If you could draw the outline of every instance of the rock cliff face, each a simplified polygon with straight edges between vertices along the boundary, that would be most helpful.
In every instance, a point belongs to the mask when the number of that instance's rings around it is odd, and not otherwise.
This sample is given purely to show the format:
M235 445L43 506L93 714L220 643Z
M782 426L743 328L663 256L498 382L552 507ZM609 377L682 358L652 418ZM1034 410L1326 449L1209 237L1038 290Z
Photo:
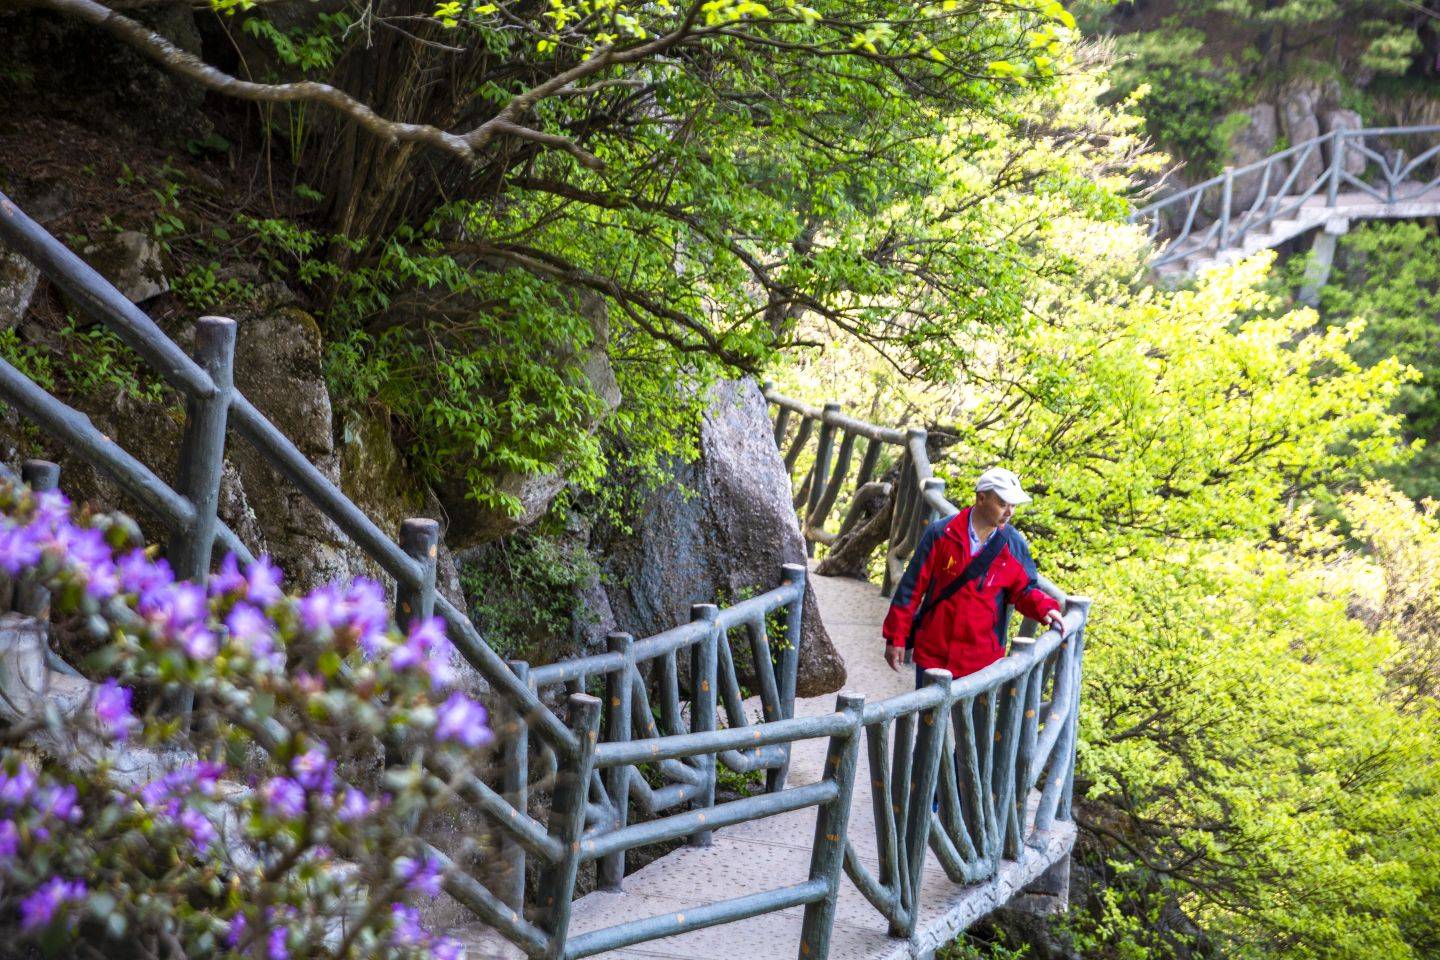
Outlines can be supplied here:
M774 443L763 397L752 380L717 385L701 430L701 454L698 462L678 468L673 482L649 495L633 524L633 534L602 532L591 545L603 558L608 601L617 628L644 637L688 620L690 604L753 595L778 585L782 564L805 562L803 542L792 506L789 477ZM812 592L807 588L797 687L799 696L813 696L838 690L845 682L845 667L821 623Z

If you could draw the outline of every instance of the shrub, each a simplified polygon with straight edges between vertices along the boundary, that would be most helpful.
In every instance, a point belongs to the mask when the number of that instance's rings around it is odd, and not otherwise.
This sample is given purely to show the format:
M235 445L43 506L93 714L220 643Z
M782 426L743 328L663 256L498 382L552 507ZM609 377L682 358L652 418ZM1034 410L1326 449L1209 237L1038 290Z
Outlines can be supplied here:
M472 752L491 738L484 709L462 693L449 691L452 650L439 620L418 620L404 633L395 626L379 584L366 580L323 586L301 597L282 592L282 574L264 558L243 567L231 555L205 583L176 582L165 561L139 545L138 529L127 517L74 511L62 495L0 484L0 570L49 588L56 613L77 615L108 640L92 664L110 674L75 718L61 719L55 712L0 732L0 917L48 950L74 947L97 956L136 955L361 956L459 958L461 947L422 928L413 901L437 896L450 864L413 837L415 824L449 788L428 772L444 761L467 769ZM20 741L38 725L90 746L70 762L39 756ZM185 688L197 693L192 733L159 706ZM131 758L151 756L158 762L138 778L117 761L127 740ZM380 741L409 762L381 763ZM131 710L141 700L150 705L138 718Z

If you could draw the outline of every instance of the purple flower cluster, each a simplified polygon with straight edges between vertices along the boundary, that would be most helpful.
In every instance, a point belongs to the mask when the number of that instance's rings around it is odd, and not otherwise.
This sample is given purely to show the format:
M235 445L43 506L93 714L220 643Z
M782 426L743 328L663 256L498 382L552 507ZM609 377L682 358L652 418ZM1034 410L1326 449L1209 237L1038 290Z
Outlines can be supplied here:
M7 814L16 816L29 812L40 823L50 820L60 823L74 823L82 819L83 813L78 803L78 793L75 786L67 784L42 783L37 773L23 762L19 762L13 775L0 768L0 806Z
M222 764L209 761L200 761L182 766L146 784L141 790L140 797L146 808L173 818L178 817L186 799L193 795L212 797L216 795L218 782L227 770Z
M415 908L397 902L391 906L391 941L396 947L423 950L436 960L465 960L466 952L464 946L454 939L435 936L425 929Z
M96 717L102 730L112 739L119 741L127 739L132 729L138 724L131 712L132 691L119 685L114 679L107 679L95 692L93 706Z
M418 619L411 623L404 643L393 651L390 658L392 666L399 671L414 670L430 677L432 687L437 689L454 682L454 671L452 665L453 647L447 637L443 621L436 617Z
M488 714L484 707L457 691L450 696L438 709L434 736L439 740L457 742L472 749L488 744L494 737L487 724Z
M179 825L199 854L204 855L219 836L211 819L193 805L195 798L214 798L217 793L218 783L225 770L223 765L207 761L201 761L178 768L145 785L140 792L140 798L146 809L158 816L173 821Z
M428 856L422 859L403 857L396 861L395 868L406 888L418 894L431 898L439 896L443 877L443 868L438 860Z
M81 881L66 881L58 877L54 877L20 901L21 927L22 932L30 932L50 925L67 905L84 900L88 892L86 885Z
M57 599L80 597L84 612L117 626L121 678L184 666L186 683L215 682L224 696L264 695L288 708L315 708L320 697L327 716L345 716L346 694L400 710L415 724L432 724L434 741L474 749L493 740L484 707L460 692L436 694L454 682L453 648L438 617L415 620L403 634L395 628L383 586L372 580L326 585L301 596L286 597L281 571L265 557L247 565L228 555L205 583L178 582L169 564L149 550L122 547L124 526L77 523L63 495L18 493L0 511L0 570L14 578L37 575ZM91 895L85 882L110 873L53 875L28 873L26 867L59 850L73 850L113 829L163 832L158 835L197 870L228 869L212 857L220 845L217 811L229 805L290 822L314 813L348 826L383 813L392 798L371 796L342 782L326 744L309 739L280 767L272 767L249 794L218 789L227 767L207 760L179 767L136 789L111 783L100 789L86 785L86 799L108 798L104 815L88 821L76 787L8 758L0 766L0 880L18 897L23 930L39 931L79 917L75 906ZM298 887L287 892L265 891L263 928L247 934L273 960L286 960L313 920ZM398 902L377 928L397 949L447 960L464 958L459 943L427 933L413 909ZM94 725L111 741L136 737L142 725L132 711L132 689L111 678L97 687L90 705ZM439 896L444 873L440 861L403 857L394 864L406 898ZM319 653L329 649L344 655L356 649L382 668L363 672L354 691L329 687L334 671ZM226 940L233 948L246 940L247 913L235 914ZM395 829L377 817L377 823L348 829L361 843L370 843L371 829ZM334 853L311 842L298 862L326 861ZM132 608L141 620L119 616L120 607ZM262 914L250 910L248 923L260 927ZM125 871L124 864L107 863L103 869ZM268 834L257 833L252 839L263 845Z

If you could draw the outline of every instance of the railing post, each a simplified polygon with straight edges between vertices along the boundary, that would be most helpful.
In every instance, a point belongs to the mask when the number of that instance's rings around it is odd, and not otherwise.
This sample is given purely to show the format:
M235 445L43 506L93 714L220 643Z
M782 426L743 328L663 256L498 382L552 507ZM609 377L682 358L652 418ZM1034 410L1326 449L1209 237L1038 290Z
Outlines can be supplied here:
M890 597L899 578L892 571L892 559L904 563L903 549L910 525L910 512L914 507L914 493L918 486L915 479L915 464L911 450L913 441L918 440L923 443L927 431L913 428L906 431L906 441L899 466L899 473L892 497L890 530L886 545L886 560L882 578L881 593L883 597Z
M996 823L999 833L1001 857L1019 859L1022 845L1018 823L1015 817L1016 777L1024 735L1024 712L1028 694L1028 673L1014 678L1002 687L997 708L997 730L995 736L996 757L992 767L992 777L988 785L996 812Z
M814 541L811 537L811 523L816 517L827 484L835 427L829 418L841 410L841 404L832 402L824 404L820 430L818 435L816 458L811 474L811 480L802 531L804 535L807 558L814 555Z
M1067 652L1069 659L1057 678L1056 699L1059 699L1060 683L1065 682L1065 697L1069 706L1050 767L1047 772L1035 818L1036 832L1050 829L1064 806L1067 818L1069 814L1066 798L1073 788L1073 780L1080 699L1080 665L1079 656L1083 639L1083 627L1088 618L1089 600L1082 597L1069 597L1069 610L1079 609L1081 615L1079 627L1062 641L1062 649Z
M634 637L628 633L614 632L607 635L608 650L621 656L624 664L620 670L606 674L606 704L604 742L619 742L631 739L631 704L634 667ZM614 830L624 829L628 820L628 798L631 766L620 764L605 770L605 788L615 809ZM599 887L608 890L620 891L624 875L625 851L619 850L602 858L597 866Z
M1220 227L1217 240L1217 250L1223 249L1227 243L1231 218L1231 207L1233 199L1234 172L1232 167L1227 166L1224 171L1224 178L1222 188L1222 197L1220 211Z
M809 880L825 879L829 886L828 895L822 900L806 905L803 917L799 955L800 960L827 960L838 897L838 890L846 843L846 835L863 721L865 697L843 693L837 697L836 711L847 715L853 720L849 730L830 739L823 777L837 783L838 791L835 798L823 804L817 812Z
M1038 741L1039 710L1045 678L1045 661L1037 658L1029 669L1015 776L1015 800L1009 813L1013 821L1019 844L1024 844L1026 827L1025 820L1026 806L1033 779L1035 752ZM1007 854L1012 856L1010 843L1007 838Z
M420 582L418 588L397 580L396 601L396 619L402 629L407 628L412 621L431 617L434 611L436 567L438 553L439 525L436 520L428 518L408 518L402 522L399 540L400 547L417 564Z
M911 780L906 798L904 830L906 860L902 867L907 872L908 884L914 898L906 917L906 927L900 934L907 937L913 934L919 911L919 890L928 844L944 741L945 726L949 721L949 706L948 688L953 676L943 669L933 668L924 672L922 683L924 688L945 686L948 695L937 705L920 713L909 772Z
M778 653L779 661L776 666L780 713L783 719L793 718L799 651L803 636L807 570L803 564L789 563L782 566L782 584L795 586L795 597L785 606L786 616L785 621L786 633L784 646ZM776 792L783 788L787 777L792 749L788 743L784 749L786 758L780 766L767 770L767 792Z
M1072 601L1077 601L1081 612L1080 622L1075 631L1072 640L1074 647L1074 658L1073 721L1076 725L1076 735L1071 738L1070 751L1067 767L1067 776L1057 811L1057 819L1064 821L1072 820L1072 799L1075 776L1076 754L1076 746L1078 742L1078 721L1083 685L1083 658L1085 635L1085 630L1088 620L1090 601L1084 598L1072 598Z
M169 545L169 558L176 576L183 580L203 581L209 572L217 526L217 510L224 459L227 418L233 392L233 362L237 325L229 318L206 316L196 323L194 360L207 372L216 390L209 396L187 396L185 423L180 450L176 489L194 508L194 517L189 529L173 532ZM180 713L189 714L194 704L194 691L187 689L178 696Z
M774 427L774 437L777 450L783 450L783 442L788 429L789 418L792 412L788 407L778 406Z
M502 781L502 794L509 805L523 816L528 812L529 754L528 722L507 698L499 698L499 704L503 710L504 738ZM499 893L502 900L519 914L524 908L526 851L503 829L500 833L500 855L508 873L503 888ZM529 686L529 664L522 660L509 660L508 666L520 682Z
M690 729L692 733L710 732L716 728L716 685L717 643L729 641L722 636L717 624L719 609L715 604L694 604L691 608L691 621L708 623L709 629L705 638L690 647L691 718ZM701 754L696 758L703 780L693 806L702 810L714 806L717 760L715 752ZM712 841L712 831L702 830L690 835L690 846L709 847Z
M1337 204L1339 187L1344 165L1344 154L1347 138L1347 130L1334 130L1331 152L1331 167L1327 186L1326 203L1327 207L1334 208Z
M215 393L207 397L192 396L187 399L185 424L180 451L177 491L191 503L195 512L192 528L172 536L169 558L177 576L184 579L199 579L208 575L216 528L219 491L223 462L227 416L233 389L233 363L236 329L234 320L218 317L201 317L197 323L195 334L195 359L208 373L216 388Z
M569 695L567 707L567 723L578 739L577 752L557 769L549 822L549 834L559 842L562 852L560 860L546 865L539 882L540 907L535 923L547 936L545 960L563 960L580 851L579 842L584 829L587 799L599 726L601 701L582 692Z

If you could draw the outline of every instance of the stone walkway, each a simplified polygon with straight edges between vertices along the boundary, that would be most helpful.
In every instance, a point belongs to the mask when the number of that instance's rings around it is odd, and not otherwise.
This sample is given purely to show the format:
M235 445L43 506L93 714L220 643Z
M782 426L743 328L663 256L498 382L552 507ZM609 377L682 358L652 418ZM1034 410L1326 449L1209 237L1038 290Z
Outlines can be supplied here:
M712 847L680 849L626 877L622 893L594 892L575 902L571 928L572 935L654 915L680 913L699 905L806 881L816 812L813 808L716 831ZM998 879L987 884L961 888L949 882L932 853L924 873L920 926L914 943L887 937L885 922L846 878L842 878L831 956L835 960L928 957L973 921L1008 900L1074 844L1074 826L1060 823L1042 850L1031 850L1020 863L1005 862ZM812 580L826 628L847 665L849 691L863 692L871 703L913 689L913 672L892 672L883 660L879 629L888 604L874 586L850 580L813 576ZM689 960L790 960L797 956L803 908L796 908L638 945L603 955L612 958L685 958ZM868 766L862 745L847 835L873 873L878 874ZM801 785L819 780L827 743L822 739L795 744L789 785ZM817 715L834 711L835 695L796 700L796 715Z

